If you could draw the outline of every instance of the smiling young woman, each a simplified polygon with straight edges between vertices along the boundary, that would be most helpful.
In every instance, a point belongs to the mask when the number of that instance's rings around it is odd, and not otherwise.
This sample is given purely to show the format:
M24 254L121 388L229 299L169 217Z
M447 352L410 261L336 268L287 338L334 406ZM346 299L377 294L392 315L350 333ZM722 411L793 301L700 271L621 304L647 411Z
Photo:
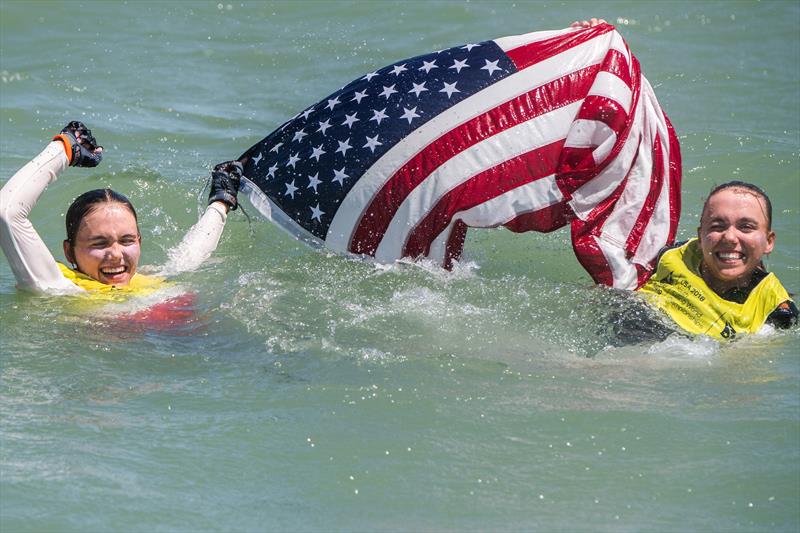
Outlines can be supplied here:
M141 237L138 227L137 215L130 201L124 196L109 189L98 189L81 194L68 209L66 219L67 238L63 242L64 256L79 271L96 280L109 285L120 286L128 285L135 275L141 252Z
M789 327L797 322L798 310L788 293L774 274L766 272L762 258L774 249L776 236L772 228L772 205L766 193L754 184L738 181L732 181L714 188L709 195L703 208L696 238L665 251L660 255L656 272L640 290L652 304L667 313L677 324L690 333L703 334L722 339L732 339L737 333L756 332L766 323L782 328Z
M155 278L137 273L142 241L135 209L125 196L109 189L92 190L80 195L69 207L66 217L66 238L63 243L64 254L71 267L56 261L28 219L28 215L43 192L67 166L94 167L101 162L103 151L88 128L80 122L70 122L39 155L17 172L0 190L0 246L7 258L20 288L48 294L108 292L127 293L152 289L158 284ZM224 228L228 211L237 208L237 195L242 165L237 162L226 162L214 167L208 206L200 220L186 235L178 249L184 251L185 258L173 258L172 272L194 269L214 251Z
M708 197L701 215L701 224L697 231L703 258L701 273L703 278L716 293L723 294L733 289L749 286L755 269L763 269L762 257L773 250L775 242L775 234L771 227L771 203L764 192L750 184L734 182L716 188Z

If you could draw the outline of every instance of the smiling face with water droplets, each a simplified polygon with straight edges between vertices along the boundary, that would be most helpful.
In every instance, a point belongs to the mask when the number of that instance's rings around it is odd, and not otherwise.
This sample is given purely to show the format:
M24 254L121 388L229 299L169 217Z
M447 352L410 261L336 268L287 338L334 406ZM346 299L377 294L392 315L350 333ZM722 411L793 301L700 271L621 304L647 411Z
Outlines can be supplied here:
M752 191L746 189L733 187L721 190L713 194L708 200L701 216L701 222L697 232L702 252L702 272L704 280L719 294L738 286L745 286L750 282L752 273L761 263L763 255L771 252L774 246L775 234L770 228L764 200Z
M125 205L116 202L102 203L92 210L82 219L75 238L74 246L69 245L69 241L64 241L64 251L68 260L76 265L80 272L102 283L117 286L126 286L136 272L141 250L141 240L134 215Z

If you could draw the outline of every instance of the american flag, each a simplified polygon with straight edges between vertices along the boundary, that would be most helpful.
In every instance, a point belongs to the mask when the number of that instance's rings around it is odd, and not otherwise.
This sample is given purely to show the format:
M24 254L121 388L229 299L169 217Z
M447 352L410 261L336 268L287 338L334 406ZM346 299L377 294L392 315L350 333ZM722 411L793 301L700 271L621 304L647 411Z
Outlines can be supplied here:
M680 210L680 154L677 136L622 37L611 25L603 24L592 28L537 32L459 46L402 61L366 74L298 114L243 154L244 174L242 189L264 216L309 243L387 263L403 258L427 258L449 269L460 256L468 227L506 227L516 232L549 232L570 223L575 255L596 282L632 290L646 282L660 248L674 241Z

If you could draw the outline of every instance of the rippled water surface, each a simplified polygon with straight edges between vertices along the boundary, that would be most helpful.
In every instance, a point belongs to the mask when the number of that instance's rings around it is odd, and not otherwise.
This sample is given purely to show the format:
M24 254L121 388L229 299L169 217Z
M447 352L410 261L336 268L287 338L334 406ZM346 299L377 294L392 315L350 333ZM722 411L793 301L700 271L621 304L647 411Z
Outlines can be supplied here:
M213 258L197 271L177 276L172 291L196 293L190 320L171 327L115 320L113 315L135 312L134 303L108 308L17 293L7 261L0 261L0 523L2 531L380 530L797 531L800 527L800 333L796 330L746 338L729 345L674 336L663 342L614 347L610 326L620 296L593 286L572 255L568 232L523 236L500 230L470 233L464 260L451 274L417 264L380 267L308 249L254 215L251 222L236 211ZM773 196L778 244L768 263L792 293L800 288L800 8L796 2L649 3L511 2L22 2L1 0L0 13L0 183L22 166L71 118L86 121L108 152L97 170L70 169L48 189L31 218L52 251L60 251L66 205L84 190L108 185L129 195L140 213L145 264L160 265L204 206L202 190L211 164L237 156L289 117L363 73L406 57L471 41L564 26L575 19L598 14L618 24L681 137L684 165L684 207L679 238L692 237L704 196L713 184L732 179L754 180Z

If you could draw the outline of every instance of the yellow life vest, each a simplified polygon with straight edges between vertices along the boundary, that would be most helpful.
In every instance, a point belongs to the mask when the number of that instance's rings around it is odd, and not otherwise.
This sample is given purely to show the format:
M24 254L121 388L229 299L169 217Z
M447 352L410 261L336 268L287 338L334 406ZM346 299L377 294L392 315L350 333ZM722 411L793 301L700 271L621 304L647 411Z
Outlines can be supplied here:
M62 274L80 288L86 290L88 295L95 299L115 301L121 301L133 296L144 296L154 292L165 285L163 278L136 273L131 279L128 285L122 286L115 286L102 283L82 273L72 269L61 263L57 262Z
M682 328L691 334L704 334L719 340L732 338L738 333L755 333L762 327L768 317L781 303L791 300L790 296L774 274L768 273L752 290L743 304L723 299L708 286L700 275L702 252L695 237L682 246L664 252L659 260L656 272L640 290L651 304L665 312Z

